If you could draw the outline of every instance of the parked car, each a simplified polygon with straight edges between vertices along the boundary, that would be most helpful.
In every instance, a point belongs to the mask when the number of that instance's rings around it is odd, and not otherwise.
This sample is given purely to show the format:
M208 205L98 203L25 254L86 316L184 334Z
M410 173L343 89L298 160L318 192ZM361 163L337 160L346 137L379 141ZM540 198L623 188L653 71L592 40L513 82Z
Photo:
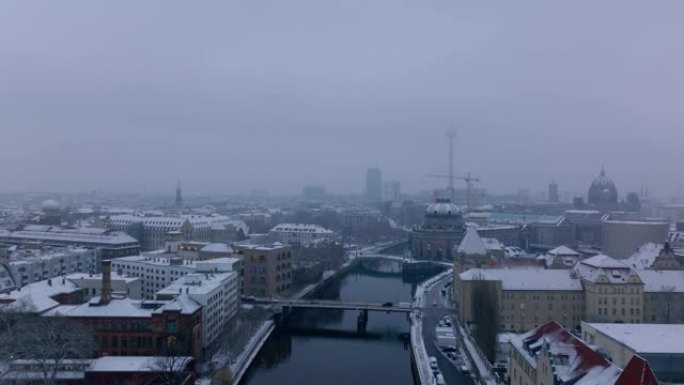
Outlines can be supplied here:
M431 369L435 370L438 369L438 365L437 360L434 356L430 356L429 359L429 361Z

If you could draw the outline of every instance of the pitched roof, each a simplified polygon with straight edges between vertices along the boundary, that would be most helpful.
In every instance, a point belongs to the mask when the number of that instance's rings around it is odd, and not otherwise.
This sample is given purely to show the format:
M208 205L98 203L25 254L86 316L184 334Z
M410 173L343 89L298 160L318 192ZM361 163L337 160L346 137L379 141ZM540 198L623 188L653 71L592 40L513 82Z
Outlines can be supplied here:
M460 243L457 248L457 252L467 255L487 255L487 248L482 240L476 230L469 228L466 233L463 239Z
M615 385L658 385L658 381L649 363L641 357L637 355L634 355L625 367L615 383Z
M580 253L566 246L560 246L558 247L553 249L549 251L548 250L548 254L556 256L560 255L561 256L580 256Z

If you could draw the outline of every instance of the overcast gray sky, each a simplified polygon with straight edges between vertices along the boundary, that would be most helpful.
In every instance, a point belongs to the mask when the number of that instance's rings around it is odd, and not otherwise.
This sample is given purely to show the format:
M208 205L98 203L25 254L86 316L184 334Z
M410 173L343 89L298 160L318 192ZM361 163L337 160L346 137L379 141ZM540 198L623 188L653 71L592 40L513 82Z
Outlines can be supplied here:
M407 192L438 187L445 183L423 177L425 173L447 171L446 129L457 129L456 170L482 176L481 186L498 193L525 187L541 191L554 178L563 190L584 191L603 165L623 193L645 184L660 195L673 195L681 185L684 160L684 1L511 1L493 2L371 0L175 1L53 1L3 0L0 5L0 190L87 191L94 189L137 191L171 191L179 178L188 192L243 192L255 188L291 193L310 183L322 183L335 192L362 191L367 166L380 166L384 178L400 180Z

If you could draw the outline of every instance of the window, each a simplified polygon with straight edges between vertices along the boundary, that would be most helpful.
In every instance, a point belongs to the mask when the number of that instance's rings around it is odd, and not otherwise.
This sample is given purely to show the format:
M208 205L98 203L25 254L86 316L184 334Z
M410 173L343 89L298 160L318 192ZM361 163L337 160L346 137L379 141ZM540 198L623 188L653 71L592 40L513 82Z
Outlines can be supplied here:
M170 319L172 320L166 320L166 331L172 333L178 332L177 331L177 327L176 320Z

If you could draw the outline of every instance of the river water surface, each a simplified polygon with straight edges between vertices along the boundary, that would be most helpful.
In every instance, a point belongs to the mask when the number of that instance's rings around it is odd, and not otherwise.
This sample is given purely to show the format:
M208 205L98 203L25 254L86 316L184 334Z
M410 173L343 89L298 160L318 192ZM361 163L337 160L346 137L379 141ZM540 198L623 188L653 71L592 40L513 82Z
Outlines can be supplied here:
M361 337L356 333L358 312L335 310L299 310L291 316L287 326L280 329L270 337L246 374L241 384L248 385L304 384L331 385L367 385L375 384L413 385L410 357L410 347L398 337L409 332L409 324L406 314L373 312L369 313L366 337ZM337 299L345 301L393 302L410 301L415 285L403 282L400 276L377 276L355 269L332 282L313 297L321 299Z

